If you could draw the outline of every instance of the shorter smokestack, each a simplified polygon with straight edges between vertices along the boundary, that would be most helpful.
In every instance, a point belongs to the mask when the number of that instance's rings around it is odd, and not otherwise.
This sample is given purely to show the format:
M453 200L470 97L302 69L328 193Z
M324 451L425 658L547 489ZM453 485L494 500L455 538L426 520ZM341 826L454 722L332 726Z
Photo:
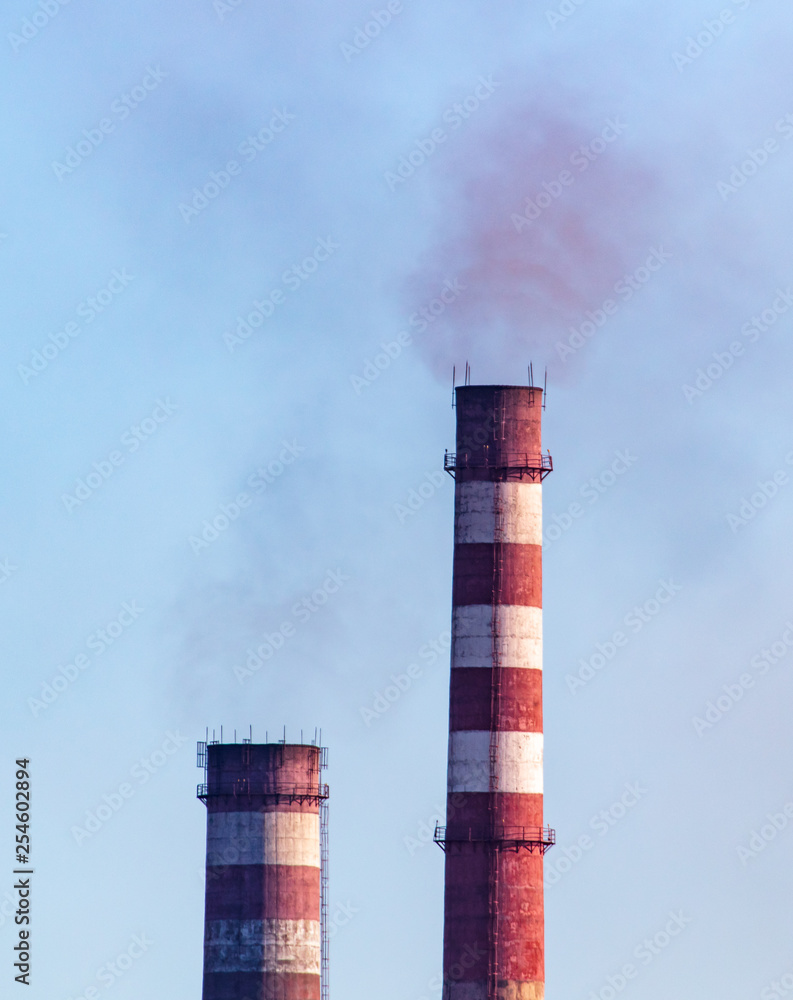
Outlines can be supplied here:
M240 744L198 743L198 765L205 769L205 782L198 786L198 797L207 805L207 830L203 1000L325 1000L327 993L327 941L325 933L327 837L326 808L329 788L322 783L322 770L326 763L326 750L315 744L253 743L246 739Z

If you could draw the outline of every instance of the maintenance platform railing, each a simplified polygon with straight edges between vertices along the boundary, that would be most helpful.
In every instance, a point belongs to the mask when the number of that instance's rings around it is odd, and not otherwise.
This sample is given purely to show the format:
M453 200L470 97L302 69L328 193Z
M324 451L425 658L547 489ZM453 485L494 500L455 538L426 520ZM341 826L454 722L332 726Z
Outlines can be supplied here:
M286 786L275 788L267 788L257 783L253 785L248 779L238 779L231 783L214 787L210 794L207 783L197 785L197 797L203 801L210 797L222 796L245 797L264 797L291 800L322 799L329 799L329 784L320 784L312 786Z
M533 455L525 452L501 452L490 460L485 449L484 455L478 455L474 458L467 452L458 454L446 451L444 455L444 469L454 478L458 470L476 470L487 469L497 473L509 472L527 476L531 479L543 481L553 470L553 461L550 453Z
M447 835L447 828L436 824L433 840L445 851L450 844L473 844L490 845L497 850L512 851L527 850L532 854L535 850L544 855L556 842L556 831L548 827L498 826L493 831L470 828L466 830L456 831L451 836Z

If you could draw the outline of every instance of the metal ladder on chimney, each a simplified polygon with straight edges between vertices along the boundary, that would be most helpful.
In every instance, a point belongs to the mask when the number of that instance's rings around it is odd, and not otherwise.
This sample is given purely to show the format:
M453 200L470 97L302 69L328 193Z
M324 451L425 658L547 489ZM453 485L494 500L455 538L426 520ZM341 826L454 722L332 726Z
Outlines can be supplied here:
M321 943L321 969L320 984L321 1000L329 1000L329 961L328 884L329 845L328 840L328 802L327 798L321 798L319 802L320 822L320 881L321 899L320 903Z
M490 764L488 806L489 812L489 884L488 889L489 923L488 973L487 1000L498 1000L499 965L498 960L500 922L499 899L499 868L500 854L497 829L498 821L497 796L499 789L499 734L501 719L501 700L502 666L500 661L499 618L498 611L503 587L504 541L504 522L503 495L500 482L494 480L494 527L493 580L491 604L491 658L492 664L489 760Z

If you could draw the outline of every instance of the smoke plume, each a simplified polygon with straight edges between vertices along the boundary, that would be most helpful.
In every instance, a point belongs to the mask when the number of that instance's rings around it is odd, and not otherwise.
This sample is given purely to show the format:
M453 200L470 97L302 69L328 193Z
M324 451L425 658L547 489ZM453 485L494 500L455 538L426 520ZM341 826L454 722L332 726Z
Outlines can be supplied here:
M549 107L531 98L486 120L472 120L434 165L430 183L437 187L440 206L430 247L417 271L408 279L407 292L412 310L431 301L446 279L456 279L464 289L422 336L421 347L434 371L446 373L453 363L495 355L508 361L537 360L564 369L553 346L611 297L618 301L614 284L643 264L658 235L657 210L660 176L632 150L630 122L618 114L603 116L583 113L569 102L565 107Z

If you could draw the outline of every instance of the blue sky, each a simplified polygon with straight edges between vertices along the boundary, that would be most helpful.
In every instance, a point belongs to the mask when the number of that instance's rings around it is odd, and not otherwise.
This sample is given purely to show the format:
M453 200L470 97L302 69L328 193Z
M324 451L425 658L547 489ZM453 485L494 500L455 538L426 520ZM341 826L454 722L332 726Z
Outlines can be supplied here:
M445 800L448 657L431 653L449 631L453 485L437 472L454 439L450 376L470 361L475 382L524 383L529 362L550 379L544 436L556 469L545 485L545 639L546 816L559 840L547 859L548 996L608 998L631 966L619 995L654 1000L674 993L752 998L793 972L789 920L793 840L791 760L791 570L785 542L793 525L791 362L791 11L779 0L471 4L385 3L154 3L8 0L2 18L5 153L0 214L3 331L0 406L5 434L0 599L6 654L0 822L10 845L12 760L29 755L34 785L34 998L199 996L202 955L204 808L195 798L195 742L209 729L312 735L316 725L330 749L332 994L388 1000L434 1000L441 959L443 857L426 839ZM13 881L9 846L0 885L0 945L9 979L14 931L2 902ZM138 935L150 943L119 978L107 971ZM386 689L415 662L422 672L396 701L384 702ZM119 808L88 837L78 832L108 799ZM279 647L252 669L249 650Z

